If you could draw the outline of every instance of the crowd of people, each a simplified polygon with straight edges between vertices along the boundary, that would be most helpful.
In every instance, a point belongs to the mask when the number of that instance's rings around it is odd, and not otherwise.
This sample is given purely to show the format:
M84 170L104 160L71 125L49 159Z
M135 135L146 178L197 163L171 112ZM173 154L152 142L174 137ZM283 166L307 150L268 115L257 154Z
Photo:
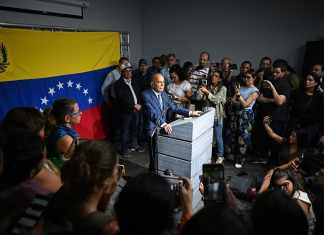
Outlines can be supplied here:
M164 55L152 58L152 63L150 67L145 59L141 59L136 70L131 66L127 58L121 58L118 67L107 75L102 90L104 97L110 108L112 117L110 131L112 139L122 156L128 157L133 150L142 152L147 141L145 119L149 119L145 102L142 95L144 91L150 90L155 74L161 74L164 79L164 90L174 104L179 108L186 108L192 110L203 110L207 107L215 107L214 138L215 150L213 156L215 162L222 163L224 159L232 161L237 168L241 168L246 160L266 161L273 167L289 160L284 151L289 144L290 134L297 135L301 152L322 148L324 137L323 111L324 67L320 64L314 64L304 76L299 76L289 64L284 59L278 59L274 61L269 57L262 58L257 68L254 69L250 61L242 61L239 71L235 76L237 66L230 58L225 57L218 63L210 63L209 52L202 52L199 57L199 63L196 67L189 61L185 62L182 67L174 54ZM166 110L167 124L178 116L171 110ZM118 82L114 83L117 73L121 73ZM126 86L124 81L131 85Z
M242 61L238 75L234 75L236 66L229 57L225 57L218 63L211 63L208 52L201 52L197 67L188 61L181 66L175 54L153 58L150 68L145 58L139 61L138 69L133 69L127 58L121 58L117 67L107 75L101 90L110 113L109 126L111 143L104 140L82 140L72 126L81 122L82 114L77 101L67 98L56 100L51 108L42 112L32 107L18 107L9 111L1 122L0 131L0 234L157 234L254 234L258 235L269 234L323 234L324 214L324 120L323 111L324 67L316 63L304 77L300 77L285 60L278 59L273 62L269 57L262 58L256 71L249 61ZM193 216L192 199L192 186L189 179L181 177L181 184L176 194L165 177L155 174L154 141L158 128L168 134L173 131L170 122L180 116L200 116L200 111L209 107L215 108L214 131L214 148L212 160L215 164L222 164L224 160L233 162L236 168L241 168L246 161L267 160L266 173L263 180L255 184L258 194L251 199L252 207L243 209L227 182L220 182L224 190L222 202L209 203ZM106 210L123 174L118 159L130 157L133 151L143 152L149 145L150 161L149 172L130 178L120 193L110 214ZM177 219L175 212L181 208L181 217ZM199 188L204 196L204 187Z

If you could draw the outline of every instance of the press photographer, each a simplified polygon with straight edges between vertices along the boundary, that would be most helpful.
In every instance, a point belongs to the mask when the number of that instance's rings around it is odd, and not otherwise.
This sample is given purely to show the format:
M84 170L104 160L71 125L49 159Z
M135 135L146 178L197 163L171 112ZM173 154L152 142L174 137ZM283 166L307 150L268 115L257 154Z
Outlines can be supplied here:
M223 132L223 122L225 115L224 106L226 102L226 94L227 90L225 86L223 86L222 81L222 76L220 71L214 71L209 78L209 83L208 80L202 80L207 84L202 84L199 89L197 93L197 100L202 100L204 104L203 108L211 107L215 107L214 128L214 135L216 146L216 156L213 156L213 160L217 163L222 163L224 159L224 155Z

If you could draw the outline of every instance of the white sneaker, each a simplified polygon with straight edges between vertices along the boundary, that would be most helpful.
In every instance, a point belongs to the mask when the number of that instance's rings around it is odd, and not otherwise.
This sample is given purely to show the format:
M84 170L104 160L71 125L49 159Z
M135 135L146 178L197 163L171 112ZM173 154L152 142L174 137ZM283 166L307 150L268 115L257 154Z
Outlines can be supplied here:
M216 164L223 164L224 158L225 157L218 157L216 161Z
M235 168L239 169L242 168L242 164L240 163L235 163L234 167L235 165Z

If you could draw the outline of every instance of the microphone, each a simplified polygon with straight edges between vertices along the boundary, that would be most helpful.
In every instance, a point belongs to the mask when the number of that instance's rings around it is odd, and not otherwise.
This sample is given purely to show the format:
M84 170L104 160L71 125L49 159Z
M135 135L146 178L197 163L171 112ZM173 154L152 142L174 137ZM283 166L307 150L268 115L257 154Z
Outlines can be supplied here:
M164 108L160 115L155 124L156 125L154 129L153 130L152 135L151 133L151 137L153 137L156 131L160 126L160 120L166 113L168 109L167 107L165 108Z

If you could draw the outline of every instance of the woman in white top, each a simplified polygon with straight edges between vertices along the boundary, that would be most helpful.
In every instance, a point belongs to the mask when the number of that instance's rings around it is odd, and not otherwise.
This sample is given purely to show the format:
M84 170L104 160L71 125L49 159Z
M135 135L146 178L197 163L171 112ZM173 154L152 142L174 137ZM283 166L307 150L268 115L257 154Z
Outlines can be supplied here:
M190 98L192 95L191 84L186 80L184 80L184 77L180 66L176 64L177 65L173 65L170 69L170 76L172 80L171 85L170 83L167 87L167 91L171 96L172 94L173 101L183 107L186 107L189 102L190 102Z

